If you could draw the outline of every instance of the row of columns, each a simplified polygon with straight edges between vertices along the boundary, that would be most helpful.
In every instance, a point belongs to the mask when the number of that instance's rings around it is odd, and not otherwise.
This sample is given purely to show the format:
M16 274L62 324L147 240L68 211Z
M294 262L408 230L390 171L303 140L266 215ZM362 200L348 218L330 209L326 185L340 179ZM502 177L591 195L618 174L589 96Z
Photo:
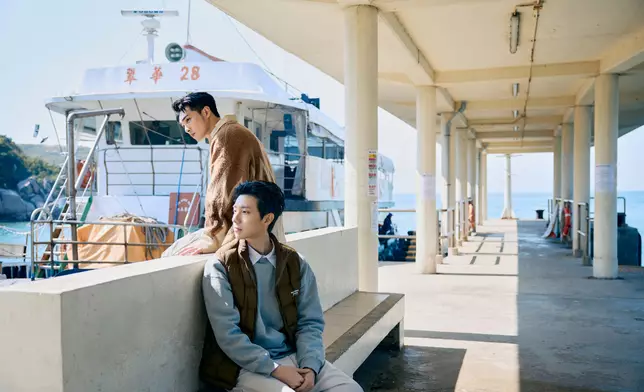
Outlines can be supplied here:
M618 275L617 242L617 153L619 100L618 87L618 75L602 74L595 79L595 104L594 108L595 182L594 196L595 202L593 246L593 277L615 279ZM553 195L555 199L573 200L572 209L572 227L573 249L575 256L580 256L587 245L588 236L577 236L578 229L588 234L588 222L584 219L579 219L580 203L590 203L590 162L591 130L593 126L593 108L589 106L576 106L574 113L574 122L570 124L562 124L561 130L555 133L554 142L554 174ZM584 258L583 263L590 266L591 260Z
M358 246L359 286L361 290L376 291L378 284L377 222L378 192L369 184L370 157L378 148L378 102L378 35L377 8L365 5L345 8L345 61L344 68L346 128L345 151L345 225L358 227ZM594 277L609 278L617 276L616 178L618 95L616 75L601 75L596 79L595 94L595 138L596 152ZM417 268L424 273L434 273L436 269L437 250L436 207L436 136L437 130L436 88L432 86L419 86L417 90L418 159L417 164ZM479 211L479 220L485 220L487 203L486 154L482 153L477 176L477 152L475 140L468 140L466 132L455 130L446 116L441 116L441 127L443 149L442 192L442 208L454 208L457 200L465 200L469 195ZM589 108L576 108L574 128L566 124L555 138L554 193L555 198L574 198L576 202L588 202L589 188L589 139L590 131ZM462 241L467 239L467 225L461 225L457 238ZM450 247L459 246L455 239L450 239ZM468 214L467 207L462 212Z
M357 228L358 272L359 290L378 291L378 256L377 223L378 193L369 178L371 158L378 149L378 118L377 114L378 80L377 9L371 6L360 5L345 8L345 61L344 68L346 130L345 147L345 226ZM466 132L454 129L446 115L441 115L440 125L437 125L436 86L417 86L416 112L418 141L417 146L417 242L416 263L420 273L436 273L437 256L441 253L437 247L437 213L436 192L437 188L436 155L437 133L442 133L443 154L442 187L443 208L454 208L457 200L465 200L469 195L476 204L486 205L486 155L482 154L477 170L477 158L479 154L474 140L468 140ZM450 247L457 246L456 239L463 240L467 238L467 225L462 225L459 234L450 239ZM486 214L484 209L478 216L483 220ZM449 228L452 222L445 222ZM466 207L463 212L468 213Z

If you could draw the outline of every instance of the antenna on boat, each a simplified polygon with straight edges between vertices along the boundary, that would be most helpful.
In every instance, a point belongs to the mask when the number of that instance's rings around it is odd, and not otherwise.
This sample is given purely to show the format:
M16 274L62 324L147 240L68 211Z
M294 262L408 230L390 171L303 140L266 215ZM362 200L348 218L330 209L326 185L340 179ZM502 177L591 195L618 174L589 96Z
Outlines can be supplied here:
M144 30L144 34L147 38L148 46L148 58L147 60L149 64L154 64L154 41L157 36L157 33L161 25L159 21L156 17L167 16L178 16L179 12L175 10L122 10L121 12L122 16L132 17L135 16L142 16L146 17L141 23Z

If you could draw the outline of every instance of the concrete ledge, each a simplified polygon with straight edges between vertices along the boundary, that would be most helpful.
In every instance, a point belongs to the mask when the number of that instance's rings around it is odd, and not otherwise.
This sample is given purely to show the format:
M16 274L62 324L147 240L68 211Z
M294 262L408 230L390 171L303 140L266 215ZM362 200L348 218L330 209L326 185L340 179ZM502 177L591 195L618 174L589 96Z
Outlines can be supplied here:
M129 391L190 392L198 390L198 369L206 320L201 289L203 265L210 256L169 258L102 269L0 288L0 334L6 337L0 358L0 391L43 392ZM287 242L305 256L315 272L324 309L329 308L357 290L358 280L356 229L332 228L287 236Z

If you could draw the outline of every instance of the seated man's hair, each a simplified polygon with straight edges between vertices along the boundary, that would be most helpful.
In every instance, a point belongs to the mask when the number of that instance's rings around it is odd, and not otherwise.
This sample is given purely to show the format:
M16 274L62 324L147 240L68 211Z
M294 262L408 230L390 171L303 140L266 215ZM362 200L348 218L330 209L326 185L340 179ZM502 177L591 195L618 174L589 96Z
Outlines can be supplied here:
M236 200L239 196L246 195L252 196L256 198L259 213L261 218L270 213L274 213L274 219L267 229L271 232L275 224L285 209L285 197L283 192L277 184L271 182L261 181L250 181L239 184L235 189L233 193L233 200Z
M205 107L209 107L211 111L216 117L220 117L215 101L214 97L208 93L204 92L193 92L173 102L172 107L178 117L180 113L185 111L188 108L193 111L201 112Z

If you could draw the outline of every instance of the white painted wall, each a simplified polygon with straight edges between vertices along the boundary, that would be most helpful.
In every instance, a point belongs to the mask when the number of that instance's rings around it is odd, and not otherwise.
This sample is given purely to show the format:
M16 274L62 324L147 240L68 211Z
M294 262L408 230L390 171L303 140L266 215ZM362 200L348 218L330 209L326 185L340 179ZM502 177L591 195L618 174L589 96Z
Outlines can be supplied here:
M42 392L133 391L196 391L198 368L206 319L201 292L201 278L206 257L177 257L86 272L58 278L20 284L0 289L0 336L6 337L0 358L0 391ZM358 285L357 246L357 229L328 228L287 236L288 243L304 255L316 274L323 308L327 309L356 290Z

